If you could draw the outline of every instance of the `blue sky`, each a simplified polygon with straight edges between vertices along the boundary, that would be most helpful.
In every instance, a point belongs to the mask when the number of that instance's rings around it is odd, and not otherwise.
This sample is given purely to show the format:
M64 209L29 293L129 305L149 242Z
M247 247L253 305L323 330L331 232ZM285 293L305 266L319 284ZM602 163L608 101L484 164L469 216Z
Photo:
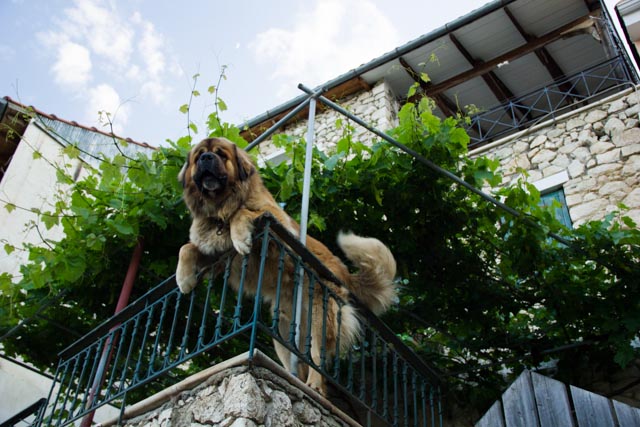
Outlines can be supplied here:
M195 73L200 75L196 88L202 95L192 105L191 118L203 130L206 117L213 108L213 101L206 88L217 83L222 67L226 69L219 94L230 108L221 115L225 121L239 124L298 95L297 83L303 82L312 88L485 4L485 0L449 0L445 2L409 0L400 1L377 0L237 0L233 1L191 0L180 2L165 0L0 0L0 93L59 117L96 127L104 126L104 119L100 120L99 111L109 111L117 135L160 146L166 139L174 140L186 133L187 118L177 110L188 101Z

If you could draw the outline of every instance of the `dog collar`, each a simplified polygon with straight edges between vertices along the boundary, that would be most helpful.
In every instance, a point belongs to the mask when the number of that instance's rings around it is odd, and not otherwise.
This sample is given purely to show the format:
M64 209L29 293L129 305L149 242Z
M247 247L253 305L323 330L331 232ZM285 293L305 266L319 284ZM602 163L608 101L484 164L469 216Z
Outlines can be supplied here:
M229 226L228 223L224 220L220 218L214 218L212 217L211 219L214 223L216 227L216 235L221 236L224 232Z

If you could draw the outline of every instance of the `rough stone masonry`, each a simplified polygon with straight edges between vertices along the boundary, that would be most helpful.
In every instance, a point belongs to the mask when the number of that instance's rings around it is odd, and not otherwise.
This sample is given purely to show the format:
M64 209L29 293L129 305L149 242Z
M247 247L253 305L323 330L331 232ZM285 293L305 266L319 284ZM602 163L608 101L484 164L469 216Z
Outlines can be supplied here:
M640 223L640 129L639 125L640 103L640 94L634 90L630 90L567 114L554 121L544 123L474 151L472 155L482 154L500 161L504 185L512 183L522 176L521 169L528 173L527 181L533 183L566 171L568 179L562 184L573 225L579 225L589 220L601 219L610 212L619 210L620 202L630 209L623 214L630 216L636 223Z

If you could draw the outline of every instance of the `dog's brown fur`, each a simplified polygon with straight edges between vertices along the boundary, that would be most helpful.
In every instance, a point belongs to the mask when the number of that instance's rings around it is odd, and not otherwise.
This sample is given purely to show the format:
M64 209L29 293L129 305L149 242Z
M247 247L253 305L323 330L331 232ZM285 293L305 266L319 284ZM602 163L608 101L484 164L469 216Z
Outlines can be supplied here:
M243 288L247 295L256 295L259 253L251 248L253 221L264 213L270 213L294 235L299 236L299 225L285 213L266 188L249 156L230 141L222 138L210 138L202 141L192 149L179 177L184 187L183 197L192 215L190 241L180 249L176 277L179 288L184 294L189 292L197 285L196 272L210 262L210 258L234 248L241 255L251 254ZM358 273L351 274L341 260L320 242L309 236L306 241L307 248L345 284L348 289L329 283L332 290L346 302L350 291L376 314L384 313L395 297L394 280L396 268L395 260L387 247L376 239L341 233L338 237L338 244L346 255L359 269ZM359 334L359 322L352 306L348 304L340 309L335 301L330 299L327 307L326 332L326 355L328 361L338 351L344 350L354 343ZM294 264L289 261L283 274L279 309L281 337L287 338L293 304ZM315 363L320 365L320 344L322 340L323 300L321 286L316 286L312 309L311 354ZM262 296L275 307L276 287L278 272L278 256L275 248L270 248L263 279ZM326 395L323 379L318 372L303 365L299 370L308 385ZM242 257L236 256L232 262L231 285L238 290ZM290 369L290 352L274 339L276 351L285 368ZM308 308L301 310L301 343L305 342ZM303 305L308 307L308 292L303 292ZM338 332L338 310L341 318ZM340 350L336 348L339 333Z

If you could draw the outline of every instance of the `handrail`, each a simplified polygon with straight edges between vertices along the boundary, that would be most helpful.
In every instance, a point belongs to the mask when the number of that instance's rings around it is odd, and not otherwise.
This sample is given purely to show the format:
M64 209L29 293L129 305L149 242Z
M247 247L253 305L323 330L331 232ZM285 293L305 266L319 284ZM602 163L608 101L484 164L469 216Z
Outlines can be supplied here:
M608 60L592 66L572 75L563 78L519 96L511 98L505 102L490 109L476 114L471 117L471 122L466 128L470 135L471 141L468 148L476 148L494 139L551 117L574 106L606 93L621 86L630 86L634 84L622 56L617 56ZM577 88L587 89L583 95L577 92ZM559 89L563 84L571 86L565 90ZM522 116L519 120L515 110L521 111ZM595 73L603 70L607 72L604 76ZM560 99L550 100L550 94ZM610 76L614 72L618 72L620 76Z
M246 256L241 263L240 295L246 277L263 278L264 261L270 250L275 250L281 262L286 259L293 270L304 277L304 295L311 301L305 309L306 320L301 327L307 338L298 347L291 332L296 324L278 319L283 303L278 290L275 306L263 307L261 295L251 298L252 303L228 289L232 263L237 254L232 250L220 257L213 263L207 284L198 286L189 296L181 294L172 276L139 298L126 308L62 351L48 403L47 417L41 417L40 421L65 426L104 405L118 400L124 406L132 391L171 373L180 373L176 368L197 357L204 357L213 349L233 339L249 348L250 355L262 345L261 351L273 354L273 350L257 337L258 332L279 342L341 391L348 394L366 412L385 423L396 425L400 419L407 425L418 425L417 417L422 417L424 425L441 425L441 416L438 372L423 361L393 333L391 329L352 296L351 304L357 309L363 333L342 359L337 353L329 357L325 347L325 330L323 326L322 339L310 341L312 319L325 319L327 307L335 303L338 308L346 303L324 283L329 282L342 287L340 280L271 215L265 214L255 221L254 246L260 248L259 272ZM107 353L113 357L111 365L103 369L97 366L101 355ZM319 345L320 360L311 356L314 345ZM262 318L265 310L271 312L271 319ZM336 335L340 336L341 323L338 319ZM263 281L258 279L258 294ZM322 298L319 304L313 302L315 298ZM280 287L281 272L276 286Z
M20 422L24 422L29 416L34 415L37 417L39 413L45 406L47 402L47 398L41 398L18 413L14 415L0 424L0 427L12 427L16 425Z

